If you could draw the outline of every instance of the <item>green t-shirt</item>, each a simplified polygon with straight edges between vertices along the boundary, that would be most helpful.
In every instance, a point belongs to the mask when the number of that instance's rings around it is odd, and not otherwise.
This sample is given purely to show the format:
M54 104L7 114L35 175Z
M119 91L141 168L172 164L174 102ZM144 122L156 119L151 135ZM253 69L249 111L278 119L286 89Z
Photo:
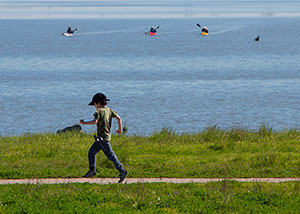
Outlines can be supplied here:
M110 141L111 137L110 133L111 125L112 118L115 118L117 115L117 113L113 110L111 108L105 107L103 108L98 108L94 115L95 120L98 120L97 125L97 135L103 138L104 141Z

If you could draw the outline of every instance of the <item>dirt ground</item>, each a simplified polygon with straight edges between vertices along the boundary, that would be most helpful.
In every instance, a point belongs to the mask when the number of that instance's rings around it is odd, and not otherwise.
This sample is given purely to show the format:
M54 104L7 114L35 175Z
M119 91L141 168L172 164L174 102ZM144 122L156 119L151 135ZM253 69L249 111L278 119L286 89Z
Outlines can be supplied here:
M127 178L122 182L127 184L136 183L202 183L217 182L226 180L230 181L247 182L263 182L276 183L292 181L300 181L300 178ZM55 184L78 183L88 183L105 184L109 184L118 183L119 178L47 178L37 179L34 178L30 179L0 179L0 184Z

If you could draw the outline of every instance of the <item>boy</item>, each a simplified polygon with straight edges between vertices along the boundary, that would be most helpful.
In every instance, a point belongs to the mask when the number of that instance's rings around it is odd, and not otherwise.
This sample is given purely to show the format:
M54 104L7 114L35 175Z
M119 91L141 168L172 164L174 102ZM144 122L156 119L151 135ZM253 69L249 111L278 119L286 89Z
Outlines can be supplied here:
M96 175L96 169L95 165L96 159L96 154L102 149L104 153L108 159L114 163L115 167L120 173L120 178L118 182L120 183L124 180L128 173L123 167L116 156L111 147L110 142L111 137L110 133L111 123L112 118L116 118L118 122L118 128L117 133L120 134L122 133L122 121L119 115L112 109L107 107L107 101L109 101L104 94L98 93L93 96L92 101L88 104L96 107L96 111L94 114L94 120L85 122L84 120L80 120L80 124L85 125L97 125L97 138L95 135L95 140L94 144L90 147L88 155L89 162L89 166L90 170L82 177L92 177Z

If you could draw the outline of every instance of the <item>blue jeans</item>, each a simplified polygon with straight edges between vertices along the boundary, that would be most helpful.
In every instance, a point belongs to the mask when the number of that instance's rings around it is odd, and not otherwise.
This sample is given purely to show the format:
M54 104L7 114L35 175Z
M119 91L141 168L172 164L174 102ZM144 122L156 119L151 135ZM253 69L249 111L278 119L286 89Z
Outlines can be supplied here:
M90 170L96 172L96 166L95 168L96 158L96 154L101 150L102 150L108 159L113 162L114 166L120 173L125 170L124 169L122 165L119 161L112 149L109 141L104 142L103 140L96 140L92 146L90 148L88 153L89 165Z

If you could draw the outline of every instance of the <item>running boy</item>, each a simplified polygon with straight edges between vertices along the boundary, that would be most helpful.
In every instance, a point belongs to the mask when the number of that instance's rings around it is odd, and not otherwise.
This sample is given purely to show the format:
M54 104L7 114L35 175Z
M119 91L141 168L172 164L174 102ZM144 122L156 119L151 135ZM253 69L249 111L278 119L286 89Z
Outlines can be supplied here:
M111 162L112 161L115 167L120 173L120 178L118 182L120 183L124 180L128 173L123 167L116 156L111 147L110 142L111 138L110 131L112 118L117 119L118 123L118 128L117 133L120 134L122 133L122 121L119 115L112 109L107 107L107 101L109 101L104 94L98 93L93 96L92 101L88 104L95 107L96 111L94 114L94 120L85 122L84 120L80 120L80 124L85 125L97 125L97 138L95 135L95 140L94 144L90 148L88 153L89 165L89 171L82 177L92 177L96 175L96 169L95 165L96 159L96 155L101 149Z

